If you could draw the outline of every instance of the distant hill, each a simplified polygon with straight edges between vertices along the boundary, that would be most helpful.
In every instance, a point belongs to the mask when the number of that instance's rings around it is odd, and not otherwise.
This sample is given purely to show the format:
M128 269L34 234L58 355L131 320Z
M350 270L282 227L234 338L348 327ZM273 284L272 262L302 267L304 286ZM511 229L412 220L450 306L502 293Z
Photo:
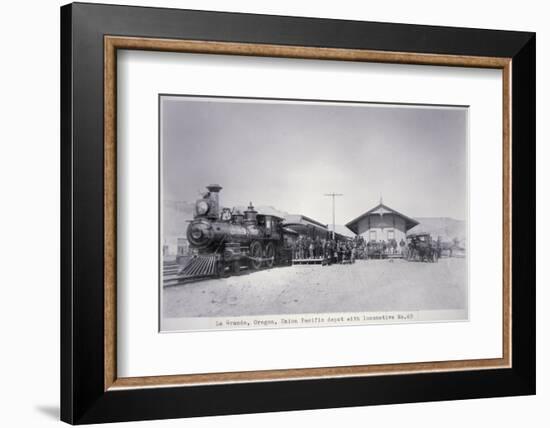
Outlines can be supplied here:
M279 210L272 206L254 206L254 208L259 214L270 215L279 216L277 217L285 218L289 213ZM246 206L237 206L233 208L239 209L238 210L242 213L249 208Z
M418 225L410 229L407 233L430 233L436 239L439 235L443 241L451 241L456 238L461 242L465 242L467 235L467 227L466 222L462 220L458 220L446 217L420 217L414 219L420 223Z
M408 231L408 233L429 233L436 239L439 235L443 241L451 241L456 238L463 244L467 236L466 222L462 220L458 220L446 217L420 217L414 219L420 223ZM194 203L182 201L164 201L163 220L164 237L169 238L184 237L187 229L188 221L193 219L194 211ZM284 211L279 210L272 206L258 206L254 208L260 213L275 215L284 218L290 214ZM355 236L346 226L336 224L336 232L346 236ZM242 212L246 210L247 206L238 206L237 208ZM329 225L329 229L332 229L332 225Z
M163 210L163 225L164 237L168 239L179 237L184 237L186 233L188 222L193 219L194 215L195 203L182 201L164 201ZM271 206L258 206L254 208L261 214L266 214L275 215L283 218L290 214L279 210ZM242 212L246 210L248 206L237 206L236 208Z
M186 233L188 222L188 220L192 220L194 215L195 204L182 201L164 201L163 208L163 229L165 238L172 237L184 237Z

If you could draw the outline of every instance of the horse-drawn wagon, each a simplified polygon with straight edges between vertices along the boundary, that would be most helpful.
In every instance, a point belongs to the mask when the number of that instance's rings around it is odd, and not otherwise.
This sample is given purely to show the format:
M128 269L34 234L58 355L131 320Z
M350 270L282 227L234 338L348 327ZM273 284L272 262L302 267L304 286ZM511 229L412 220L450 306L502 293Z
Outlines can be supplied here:
M417 234L413 234L407 235L407 243L408 241L406 259L410 261L433 262L437 262L440 255L440 248L439 241L434 241L429 233L419 233Z

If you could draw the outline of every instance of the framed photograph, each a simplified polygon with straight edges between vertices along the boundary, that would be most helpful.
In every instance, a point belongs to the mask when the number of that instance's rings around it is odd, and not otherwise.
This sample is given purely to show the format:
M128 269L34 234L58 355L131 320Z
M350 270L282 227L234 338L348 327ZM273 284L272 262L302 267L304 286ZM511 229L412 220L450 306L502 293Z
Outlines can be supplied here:
M61 7L61 190L62 194L61 335L61 420L75 424L535 394L535 37L534 33L75 3Z

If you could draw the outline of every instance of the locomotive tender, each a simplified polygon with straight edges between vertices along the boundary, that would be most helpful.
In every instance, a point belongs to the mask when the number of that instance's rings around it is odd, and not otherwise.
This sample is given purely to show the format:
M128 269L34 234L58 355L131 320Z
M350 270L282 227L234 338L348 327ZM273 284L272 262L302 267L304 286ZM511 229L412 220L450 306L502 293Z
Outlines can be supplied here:
M189 276L204 276L214 274L220 275L224 274L227 268L234 273L239 273L243 264L252 270L257 270L263 267L271 268L276 264L289 263L291 254L285 243L285 230L282 223L284 219L274 215L260 214L256 211L251 202L247 209L242 213L234 209L232 213L228 208L220 210L219 193L222 187L216 184L207 186L208 192L200 199L196 201L194 218L187 227L187 237L190 247L198 253L194 258L194 262L184 268L183 273Z

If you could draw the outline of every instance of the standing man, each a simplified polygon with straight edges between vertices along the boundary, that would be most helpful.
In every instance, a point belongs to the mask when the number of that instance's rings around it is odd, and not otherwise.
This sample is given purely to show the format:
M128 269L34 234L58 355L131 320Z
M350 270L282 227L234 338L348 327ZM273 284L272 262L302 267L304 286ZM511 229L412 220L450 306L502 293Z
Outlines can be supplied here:
M303 236L300 235L298 239L298 258L300 259L304 259L303 248L304 243Z
M321 241L318 235L315 239L314 251L314 255L315 259L321 258Z
M333 239L330 239L329 244L328 253L329 251L330 264L336 263L335 262L335 243Z
M403 239L402 237L399 243L399 248L400 254L404 256L404 249L405 245L406 245L404 240Z

